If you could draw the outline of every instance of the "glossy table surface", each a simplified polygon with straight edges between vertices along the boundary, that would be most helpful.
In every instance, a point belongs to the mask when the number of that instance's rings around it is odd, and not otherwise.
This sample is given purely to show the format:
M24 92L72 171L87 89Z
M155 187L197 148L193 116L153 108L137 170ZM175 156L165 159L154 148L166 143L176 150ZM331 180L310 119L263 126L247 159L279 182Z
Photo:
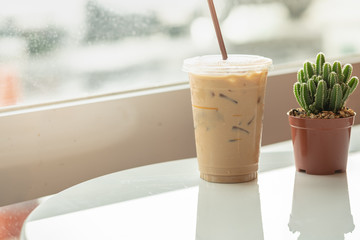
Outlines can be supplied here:
M151 165L114 173L79 184L55 195L37 207L27 219L22 230L22 239L34 240L51 239L162 239L205 239L288 240L295 239L308 240L312 239L321 240L360 239L360 127L353 127L347 172L324 176L309 175L295 171L291 141L285 142L263 147L261 153L258 179L247 183L233 184L219 184L206 182L199 178L196 159L187 159Z

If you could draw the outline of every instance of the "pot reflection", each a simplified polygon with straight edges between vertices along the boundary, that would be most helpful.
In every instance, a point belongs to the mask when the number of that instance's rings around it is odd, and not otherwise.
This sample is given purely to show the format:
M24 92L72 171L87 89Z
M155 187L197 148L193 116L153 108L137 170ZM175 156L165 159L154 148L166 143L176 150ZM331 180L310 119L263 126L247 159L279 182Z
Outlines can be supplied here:
M230 240L235 239L260 240L264 239L263 233L259 191L259 187L256 179L250 182L235 184L219 184L207 182L200 179L199 189L197 217L196 234L196 239L199 240L225 239Z
M326 176L317 176L296 172L293 196L292 210L289 223L289 230L292 232L300 232L299 240L319 240L323 239L330 240L343 240L345 234L353 231L355 227L351 213L350 206L346 173Z

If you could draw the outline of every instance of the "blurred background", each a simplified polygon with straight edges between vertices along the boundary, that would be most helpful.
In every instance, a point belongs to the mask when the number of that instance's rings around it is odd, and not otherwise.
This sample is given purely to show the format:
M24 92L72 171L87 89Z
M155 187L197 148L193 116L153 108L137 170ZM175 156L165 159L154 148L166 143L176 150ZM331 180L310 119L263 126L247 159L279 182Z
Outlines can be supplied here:
M0 107L12 105L28 105L59 101L179 83L187 81L187 75L181 71L182 63L185 58L207 54L220 54L206 0L185 0L179 1L157 0L134 0L130 1L108 0L2 0L0 4ZM360 54L360 13L360 1L352 0L214 0L228 53L256 54L272 58L276 67L293 64L300 64L306 59L313 58L318 51L322 51L330 58Z

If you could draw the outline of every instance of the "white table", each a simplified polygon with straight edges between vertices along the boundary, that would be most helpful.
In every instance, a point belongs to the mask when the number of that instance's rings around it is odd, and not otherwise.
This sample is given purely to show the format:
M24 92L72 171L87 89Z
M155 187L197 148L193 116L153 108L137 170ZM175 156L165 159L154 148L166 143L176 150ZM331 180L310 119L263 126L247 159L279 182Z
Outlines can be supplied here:
M260 159L260 167L258 179L247 183L235 184L221 184L209 183L199 179L196 158L151 165L110 174L82 183L57 194L36 208L25 222L22 231L22 239L32 240L67 239L154 239L158 240L215 239L273 240L312 239L317 240L360 239L360 127L353 127L347 173L324 176L314 176L296 172L293 163L293 156L291 142L285 142L263 147Z

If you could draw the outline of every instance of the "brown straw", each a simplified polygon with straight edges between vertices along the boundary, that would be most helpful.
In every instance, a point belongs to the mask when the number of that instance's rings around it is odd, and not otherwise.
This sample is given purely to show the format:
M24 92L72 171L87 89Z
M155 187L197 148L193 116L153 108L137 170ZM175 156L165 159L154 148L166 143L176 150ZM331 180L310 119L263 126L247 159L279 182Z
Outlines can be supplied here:
M223 61L224 60L227 60L228 57L227 54L223 39L221 32L221 31L218 20L215 8L213 1L214 0L208 0L208 4L210 9L212 19L215 29L217 37L221 52Z

